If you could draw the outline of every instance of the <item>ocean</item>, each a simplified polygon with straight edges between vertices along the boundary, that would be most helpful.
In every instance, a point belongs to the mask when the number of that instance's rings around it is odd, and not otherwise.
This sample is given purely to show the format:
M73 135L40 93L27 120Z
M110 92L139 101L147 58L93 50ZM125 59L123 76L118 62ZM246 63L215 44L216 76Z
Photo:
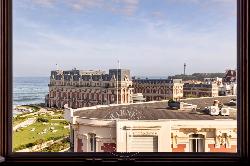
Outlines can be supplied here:
M35 104L44 103L45 101L45 95L48 94L48 90L49 90L48 86L49 82L49 77L14 77L13 82L13 107L20 105Z

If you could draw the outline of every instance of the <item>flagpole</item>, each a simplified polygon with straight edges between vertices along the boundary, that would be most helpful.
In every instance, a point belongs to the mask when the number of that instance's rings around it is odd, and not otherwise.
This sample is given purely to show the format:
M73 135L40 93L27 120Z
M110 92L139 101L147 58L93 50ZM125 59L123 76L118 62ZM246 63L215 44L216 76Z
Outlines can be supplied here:
M117 82L117 104L119 104L119 100L118 102L119 99L118 94L119 93L118 86L118 71L120 67L120 64L118 59L117 73L117 78L116 76Z
M118 105L118 65L117 67L116 80L116 84L117 94L116 98L117 102Z

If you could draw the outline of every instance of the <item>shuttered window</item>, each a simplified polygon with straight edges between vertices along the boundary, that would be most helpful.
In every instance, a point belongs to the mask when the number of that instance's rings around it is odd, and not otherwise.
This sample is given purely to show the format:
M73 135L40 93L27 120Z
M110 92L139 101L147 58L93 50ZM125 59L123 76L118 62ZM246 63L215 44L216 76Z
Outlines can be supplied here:
M131 152L158 152L158 137L156 136L132 136L134 137L130 137L128 143L128 148L129 146L128 151Z

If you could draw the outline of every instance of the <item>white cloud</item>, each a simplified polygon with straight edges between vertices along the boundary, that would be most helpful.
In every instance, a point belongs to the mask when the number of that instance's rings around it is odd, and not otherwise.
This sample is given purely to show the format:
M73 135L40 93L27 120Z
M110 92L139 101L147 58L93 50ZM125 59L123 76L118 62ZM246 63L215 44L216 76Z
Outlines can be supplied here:
M122 12L128 15L132 15L137 9L139 2L139 0L120 0L122 4L123 2L125 5L125 6L122 10Z
M95 8L99 8L104 10L109 11L116 13L119 13L127 15L132 15L137 9L139 2L139 0L90 0L92 1L86 0L73 0L68 3L73 9L78 11L83 10Z
M168 2L172 2L187 3L212 3L210 2L214 3L212 2L219 3L233 3L237 1L238 0L165 0Z
M71 6L74 10L81 10L90 8L101 7L103 6L103 0L71 0L70 2L69 0L67 4Z
M155 11L151 13L152 17L157 18L163 18L164 16L164 14L160 11Z
M53 5L57 0L32 0L32 2L39 5L46 6L48 7Z
M95 8L97 8L112 12L122 14L129 15L127 16L133 15L136 10L137 10L139 2L139 0L60 0L62 1L54 0L31 0L34 4L43 6L44 7L51 7L55 5L56 5L57 2L62 2L68 6L70 6L73 10L78 11L87 10Z

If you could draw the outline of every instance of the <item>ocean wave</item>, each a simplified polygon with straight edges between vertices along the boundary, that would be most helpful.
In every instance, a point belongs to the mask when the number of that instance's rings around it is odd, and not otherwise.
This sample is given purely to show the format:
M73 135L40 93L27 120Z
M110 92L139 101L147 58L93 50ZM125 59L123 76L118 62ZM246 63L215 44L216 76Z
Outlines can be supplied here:
M13 101L27 101L40 100L43 98L39 97L20 97L22 98L13 99Z
M47 94L49 90L48 86L49 80L47 77L14 77L13 92L13 105L15 106L19 105L34 104L44 103L45 97Z

